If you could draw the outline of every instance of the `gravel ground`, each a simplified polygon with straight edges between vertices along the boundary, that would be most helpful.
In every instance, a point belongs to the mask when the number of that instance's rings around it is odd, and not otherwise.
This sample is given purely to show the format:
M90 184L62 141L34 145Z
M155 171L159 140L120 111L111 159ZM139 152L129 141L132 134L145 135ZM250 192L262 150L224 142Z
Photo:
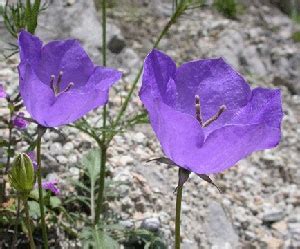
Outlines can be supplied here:
M251 86L278 87L282 90L284 117L282 127L282 141L277 148L255 153L221 174L212 176L224 193L219 193L216 188L203 181L193 174L184 187L182 210L182 248L190 249L205 248L300 248L300 158L299 154L300 148L300 74L300 45L293 42L290 38L293 32L300 29L289 18L273 7L252 5L236 20L229 20L209 8L193 10L184 15L160 44L160 48L175 59L178 63L197 58L222 56L247 78ZM114 202L109 203L109 207L120 215L123 225L137 227L142 226L152 230L159 230L171 248L174 235L175 205L175 196L174 191L177 181L177 169L173 168L169 169L154 162L149 163L145 161L162 155L159 144L149 125L140 125L125 133L115 137L108 151L108 167L113 180L128 183L115 190L120 194L120 198ZM161 5L152 3L145 6L140 1L134 4L125 11L119 6L109 12L110 19L109 40L117 38L126 43L119 53L109 53L109 65L118 67L125 72L124 82L111 91L110 108L113 115L117 111L136 70L149 50L154 39L167 21L172 6L165 1ZM71 189L65 183L69 175L75 176L80 173L76 166L84 153L95 145L88 137L70 128L63 128L66 139L50 132L45 135L43 144L44 162L48 170L58 177L62 188ZM0 81L12 83L7 87L10 92L17 82L17 56L7 61L0 62ZM127 115L131 115L142 109L141 103L135 93ZM93 41L89 43L82 41L93 57L97 57L100 50L93 47ZM97 122L100 111L90 114L90 120Z

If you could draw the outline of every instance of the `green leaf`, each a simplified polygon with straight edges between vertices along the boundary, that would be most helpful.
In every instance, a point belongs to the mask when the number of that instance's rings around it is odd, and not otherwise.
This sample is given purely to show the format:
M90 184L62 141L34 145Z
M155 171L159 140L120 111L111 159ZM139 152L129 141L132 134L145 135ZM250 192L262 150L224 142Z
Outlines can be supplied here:
M6 164L1 162L0 163L0 170L6 166Z
M41 214L40 216L40 210L39 203L35 201L28 201L29 210L29 214L33 219L37 219L40 218Z
M51 196L50 199L50 205L52 208L56 208L60 206L61 206L62 202L61 201L58 197L54 196Z
M87 155L86 154L82 160L82 164L83 164L87 171L86 172L91 181L91 183L95 185L97 179L99 174L100 174L100 162L101 158L100 153L102 153L98 150L94 149L90 151L89 152Z
M120 247L117 241L115 240L106 233L103 231L97 231L95 228L93 235L95 244L95 248L100 249L119 249Z
M0 140L0 147L8 147L9 144L7 140L1 139Z
M33 189L30 193L29 196L29 197L33 199L38 202L39 200L39 193L38 188ZM49 193L48 193L43 189L42 189L44 200L46 203L48 200L47 201L48 197Z
M145 124L149 123L148 114L144 109L143 111L127 121L127 126L133 126L137 124Z
M157 238L153 240L151 244L152 248L159 249L167 249L167 247L162 241L160 238Z
M65 204L72 203L70 202L78 201L83 203L89 207L90 209L90 199L89 197L81 196L73 196L71 197L70 197L64 201Z
M73 179L70 179L70 182L71 184L76 186L77 187L82 191L86 191L86 192L90 193L90 189L81 182Z

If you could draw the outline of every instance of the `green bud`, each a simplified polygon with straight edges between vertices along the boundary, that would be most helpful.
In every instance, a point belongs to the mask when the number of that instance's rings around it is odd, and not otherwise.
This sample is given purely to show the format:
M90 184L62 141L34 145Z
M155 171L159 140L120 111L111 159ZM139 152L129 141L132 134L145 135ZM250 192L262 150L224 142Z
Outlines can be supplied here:
M12 164L12 167L9 173L9 179L11 184L14 189L23 194L29 194L32 189L33 189L35 182L35 174L33 165L31 160L28 155L22 153L18 155L17 155Z

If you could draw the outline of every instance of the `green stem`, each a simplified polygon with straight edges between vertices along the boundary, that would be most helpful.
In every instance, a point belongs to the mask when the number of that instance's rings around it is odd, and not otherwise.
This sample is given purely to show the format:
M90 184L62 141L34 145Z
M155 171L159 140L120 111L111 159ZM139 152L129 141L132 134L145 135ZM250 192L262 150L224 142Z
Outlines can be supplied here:
M103 122L102 126L104 130L102 134L102 139L100 143L98 143L99 147L100 147L101 159L100 170L99 185L95 215L94 224L96 225L97 224L99 219L102 212L104 195L105 178L106 158L107 149L106 144L106 133L105 129L106 127L107 111L106 104L103 109ZM102 55L103 65L106 66L106 4L106 0L102 0L102 51Z
M128 106L129 102L136 87L138 83L143 70L143 66L141 66L135 79L123 104L115 120L112 125L112 129L118 126L122 117L124 114ZM177 6L176 10L169 21L165 26L156 40L153 46L153 49L157 47L164 36L169 30L171 26L175 23L179 16L183 13L185 9L185 5L182 4ZM108 140L109 142L113 137L114 135L111 135Z
M103 66L106 66L106 0L102 0L102 58ZM103 112L103 125L102 127L104 128L103 135L102 139L104 144L105 144L106 137L106 133L105 130L106 126L107 110L106 105L104 105Z
M35 245L32 234L31 223L30 221L29 210L27 199L23 201L24 205L25 212L26 214L26 220L28 233L28 237L30 242L30 249L34 249L36 248Z
M38 167L37 172L38 188L39 194L39 202L41 217L42 235L45 249L48 249L48 243L47 230L45 221L44 202L42 185L41 174L41 139L44 132L45 131L43 127L39 126L38 127L37 147L37 163Z
M104 192L105 182L105 177L106 159L106 151L107 149L105 145L102 145L101 148L101 165L99 181L99 187L98 192L96 209L95 216L94 224L96 225L97 224L103 209Z
M176 214L175 231L175 249L180 249L180 222L181 208L182 196L182 192L183 186L178 186L177 190L176 205Z
M106 5L106 0L102 0L102 54L103 66L106 66L106 7L107 3Z
M11 247L12 249L16 248L16 245L18 233L18 229L20 214L20 198L18 194L17 199L17 213L14 229L14 233L12 243L12 247Z
M95 184L92 180L91 182L91 196L90 194L91 202L90 200L91 206L91 219L93 223L95 219L95 190L94 188Z
M8 140L7 155L6 165L5 168L4 175L7 175L10 165L11 155L12 137L12 132L13 126L12 119L13 115L13 111L11 109L10 111L10 115L8 127L9 129L9 136ZM6 182L3 176L3 183L1 183L1 188L0 203L1 203L5 202L6 198Z

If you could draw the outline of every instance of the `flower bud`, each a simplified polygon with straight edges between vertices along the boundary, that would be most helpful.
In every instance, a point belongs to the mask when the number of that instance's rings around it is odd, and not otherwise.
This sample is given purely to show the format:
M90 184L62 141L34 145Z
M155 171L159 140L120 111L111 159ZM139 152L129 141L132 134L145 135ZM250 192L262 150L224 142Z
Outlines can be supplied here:
M7 96L7 94L2 84L0 84L0 98L6 98Z
M18 115L14 116L12 120L14 127L15 127L22 130L25 129L26 129L27 125L28 127L28 123L24 118L24 113L22 112L21 111Z
M25 194L29 194L32 189L33 189L35 182L35 174L33 165L31 160L28 155L22 153L18 155L17 155L12 164L12 167L10 172L9 173L9 179L12 186L15 189L19 192Z

